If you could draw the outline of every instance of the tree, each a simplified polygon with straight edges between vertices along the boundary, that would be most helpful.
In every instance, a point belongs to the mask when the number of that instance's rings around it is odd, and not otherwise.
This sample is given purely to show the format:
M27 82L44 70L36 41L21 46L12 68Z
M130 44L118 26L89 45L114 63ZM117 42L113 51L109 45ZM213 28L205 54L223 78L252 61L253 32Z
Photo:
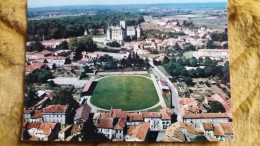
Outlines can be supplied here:
M39 52L44 50L45 48L40 42L36 41L31 43L30 44L26 49L26 51L32 52L33 51L38 51Z
M192 70L189 70L189 73L190 77L195 78L196 76L196 71L194 69L190 69Z
M209 66L208 66L203 70L205 71L205 75L208 77L212 75L212 68Z
M213 101L209 103L209 108L207 110L208 113L220 113L218 112L222 113L225 113L226 112L225 109L221 103L217 101Z
M194 139L194 141L200 142L203 141L208 141L206 137L203 135L197 135Z
M190 75L188 71L186 69L182 70L181 75L181 76L188 77Z
M198 63L201 65L204 61L205 60L201 57L198 58Z
M43 63L48 63L48 62L45 58Z
M53 89L55 86L54 80L53 82L52 80L48 82L48 87L51 89Z
M56 45L56 50L65 50L69 49L68 44L68 42L66 41L62 41L57 47Z
M204 65L208 65L207 66L211 65L212 61L210 57L206 56L208 57L205 57L204 61Z
M191 85L194 85L193 81L190 77L186 77L188 78L185 78L184 82L185 80L185 84L193 86Z
M59 89L55 89L53 90L54 94L52 101L52 105L53 104L68 105L72 107L74 107L74 109L77 109L79 106L78 102L75 100L74 99L72 95L72 92L67 88L57 88Z
M187 66L190 66L190 62L191 62L189 58L188 58L184 60L184 64Z
M178 58L176 62L181 65L183 65L184 64L182 58Z
M170 62L170 59L166 56L163 58L162 65L167 64Z
M27 92L27 96L25 97L24 104L26 107L30 107L33 106L36 100L35 95L36 95L36 91L32 89L31 89Z
M193 56L190 60L190 65L194 67L197 66L197 59L194 57Z
M55 70L56 70L56 66L55 62L52 66L52 69Z
M85 65L83 68L85 73L92 73L92 70L89 69L89 66Z
M80 80L85 78L89 76L84 72L82 72L79 79L80 79Z
M197 48L193 45L189 45L185 47L184 50L187 51L195 51L196 49Z
M71 64L72 60L70 58L66 58L65 61L64 65L65 64Z
M121 45L116 41L112 41L114 42L110 42L106 44L107 46L114 47L121 47Z

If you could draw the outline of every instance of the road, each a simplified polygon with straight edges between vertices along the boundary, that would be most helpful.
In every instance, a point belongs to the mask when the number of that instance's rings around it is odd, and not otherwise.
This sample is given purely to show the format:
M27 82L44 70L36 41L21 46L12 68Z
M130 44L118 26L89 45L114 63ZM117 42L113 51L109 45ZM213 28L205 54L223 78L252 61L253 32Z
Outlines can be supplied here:
M152 71L157 75L159 76L159 78L167 82L168 86L170 87L171 91L172 104L174 107L174 111L178 116L179 114L179 106L178 93L177 89L174 87L168 77L165 76L153 63L152 59L150 59L150 62L149 62L152 67Z

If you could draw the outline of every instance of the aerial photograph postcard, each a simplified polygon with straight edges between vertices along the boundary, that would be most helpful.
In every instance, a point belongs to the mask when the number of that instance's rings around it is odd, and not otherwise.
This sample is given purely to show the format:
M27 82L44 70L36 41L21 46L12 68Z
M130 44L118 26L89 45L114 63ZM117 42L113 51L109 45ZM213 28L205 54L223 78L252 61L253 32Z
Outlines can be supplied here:
M234 141L232 118L229 60L227 11L227 0L95 0L28 0L25 73L23 123L17 123L21 126L21 140L26 141L106 141L115 142L119 141L130 142L180 142L215 141Z

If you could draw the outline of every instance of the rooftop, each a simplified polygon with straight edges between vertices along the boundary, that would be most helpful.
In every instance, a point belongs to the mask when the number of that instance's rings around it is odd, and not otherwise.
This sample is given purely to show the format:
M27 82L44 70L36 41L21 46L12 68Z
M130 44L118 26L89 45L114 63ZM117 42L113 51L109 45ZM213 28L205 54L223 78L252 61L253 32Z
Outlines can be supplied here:
M130 126L127 132L129 135L129 139L137 138L143 141L145 140L146 136L150 126L150 123L143 122L141 125L135 126Z
M65 113L67 109L67 105L51 105L47 107L46 108L43 113L56 113L58 112L63 113L61 112Z
M79 107L76 111L76 113L74 119L75 120L82 119L86 121L88 120L90 111L90 108L85 106L83 106Z
M204 114L200 113L198 114L184 114L183 118L187 119L188 118L229 118L229 116L225 113L202 113Z

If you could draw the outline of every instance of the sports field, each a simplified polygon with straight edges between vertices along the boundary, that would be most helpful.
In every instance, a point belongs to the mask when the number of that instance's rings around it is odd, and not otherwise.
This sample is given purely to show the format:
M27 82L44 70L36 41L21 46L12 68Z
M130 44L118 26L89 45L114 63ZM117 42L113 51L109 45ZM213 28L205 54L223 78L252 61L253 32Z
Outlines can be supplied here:
M108 109L115 108L119 108L126 111L136 110L143 109L153 106L159 102L159 97L158 99L157 93L153 84L152 80L143 77L137 76L112 76L114 77L109 77L99 80L97 85L91 98L90 102L94 105L101 108Z

